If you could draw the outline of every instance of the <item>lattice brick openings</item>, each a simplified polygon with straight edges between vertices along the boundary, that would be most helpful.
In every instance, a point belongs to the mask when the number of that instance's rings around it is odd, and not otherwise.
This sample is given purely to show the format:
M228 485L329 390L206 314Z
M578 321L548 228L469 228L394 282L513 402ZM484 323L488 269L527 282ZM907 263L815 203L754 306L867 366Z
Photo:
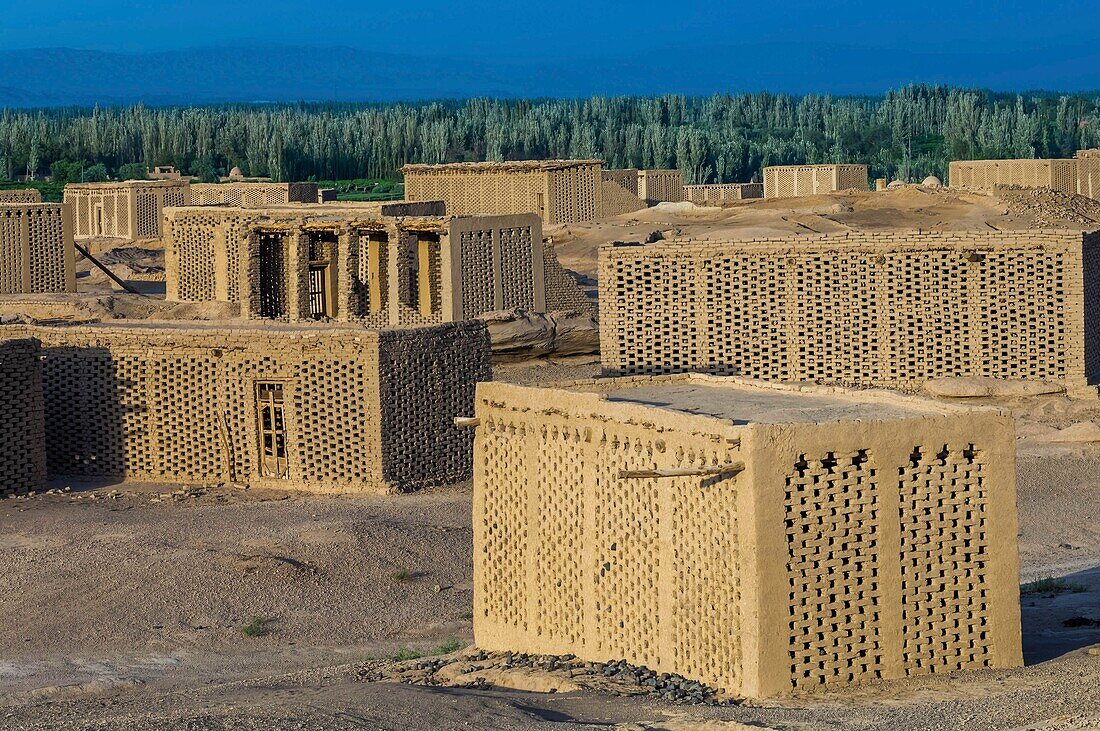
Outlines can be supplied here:
M429 324L473 318L490 311L514 308L537 311L560 309L592 311L593 305L555 259L552 248L543 242L541 222L535 214L500 216L383 216L377 206L326 204L259 208L187 207L172 209L165 215L167 295L170 300L240 302L245 317L290 320L324 319L362 322L372 326Z
M32 204L41 202L41 194L39 190L33 189L16 189L0 190L0 203Z
M223 205L250 208L298 202L303 203L319 203L317 183L297 183L231 182L229 183L194 183L190 185L192 205Z
M1100 351L1096 336L1100 294L1092 283L1100 277L1100 235L1063 231L975 232L855 232L835 235L720 241L684 240L641 246L605 246L600 252L601 357L606 373L617 375L695 371L778 380L804 380L912 388L932 377L970 376L1058 381L1075 390L1100 381Z
M835 164L829 165L776 166L764 167L763 198L782 198L820 194L851 189L868 190L868 166L856 164Z
M1045 187L1069 193L1078 193L1077 161L1072 159L1011 159L1005 160L955 161L949 162L949 183L951 187L981 189L990 189L998 185L1030 187Z
M763 183L729 183L725 184L684 185L684 199L698 205L719 205L726 202L741 200L763 198Z
M399 330L269 325L262 329L234 326L4 326L5 336L36 339L42 345L42 387L36 390L26 380L10 397L0 383L0 406L17 397L25 399L6 419L33 412L32 396L44 394L45 446L50 473L189 483L238 482L325 491L407 490L469 478L471 433L453 427L453 417L471 413L475 381L489 378L489 340L484 324L478 321ZM0 470L10 469L0 456Z
M75 253L71 218L68 205L35 203L15 204L0 203L0 294L63 292L75 292Z
M1013 667L1021 664L1012 419L1004 412L935 403L889 393L778 385L693 374L577 382L554 390L485 382L477 386L474 474L474 628L477 645L486 649L575 655L593 662L621 658L664 672L676 672L750 698L973 667Z
M29 339L0 340L0 457L0 496L24 493L29 490L39 490L46 480L46 461L44 435L44 414L41 381L41 364L38 357L37 343Z
M190 190L187 182L182 180L132 180L119 182L66 184L64 192L64 201L72 206L74 221L74 235L76 239L97 238L101 237L136 240L160 238L164 208L190 204Z
M545 224L580 222L636 211L652 203L684 200L682 173L678 170L603 170L602 160L530 160L526 161L405 165L401 170L405 178L405 200L410 201L442 200L451 214L512 214L536 212Z

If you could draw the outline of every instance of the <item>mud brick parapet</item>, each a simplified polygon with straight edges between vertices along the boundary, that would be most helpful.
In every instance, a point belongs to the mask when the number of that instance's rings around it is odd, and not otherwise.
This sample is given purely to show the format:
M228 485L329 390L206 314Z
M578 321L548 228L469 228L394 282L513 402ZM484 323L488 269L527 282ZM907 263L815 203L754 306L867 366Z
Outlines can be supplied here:
M827 165L775 166L764 168L763 198L782 198L820 194L851 189L868 190L868 166L857 164L831 164Z
M75 292L75 254L72 223L69 206L65 204L46 204L38 203L10 204L0 203L0 294Z
M996 160L953 161L949 163L949 186L956 188L991 189L997 186L1045 187L1069 193L1078 193L1077 161L1072 159L1005 159Z
M192 201L188 181L178 180L131 180L118 182L66 184L64 191L64 201L72 206L75 239L83 239L104 237L132 240L157 239L161 238L164 209L168 207L187 205Z
M1021 664L1012 416L996 410L945 406L894 394L777 385L692 374L594 381L551 390L487 382L478 385L474 455L474 635L477 646L489 650L575 655L594 663L618 659L699 680L734 694L754 698L847 685L860 681Z
M6 203L27 204L41 203L41 192L37 189L32 188L30 189L16 189L0 190L0 204Z
M43 488L46 478L46 459L44 435L44 411L38 343L32 339L0 340L0 446L0 496L19 494ZM7 337L1 330L0 337Z
M290 203L307 203L316 204L319 200L318 187L316 183L299 183L231 182L229 183L191 183L191 205L224 205L249 208Z
M6 337L35 338L41 343L46 452L50 474L176 482L215 483L232 482L323 491L406 491L470 477L469 434L455 428L452 418L470 413L476 380L490 377L488 333L483 323L476 321L397 331L342 327L152 325L43 327L12 325L0 329ZM278 413L263 410L268 398L278 400Z
M603 209L601 201L602 160L539 160L533 161L435 164L408 164L400 169L405 178L405 200L410 201L443 200L450 215L537 213L545 224L591 221L599 218Z
M832 235L716 241L692 240L660 242L643 246L604 246L600 252L599 281L602 364L608 375L649 374L695 371L785 381L835 382L847 385L916 388L930 378L964 376L1057 381L1076 391L1100 380L1100 233L1029 231L918 232L856 232Z
M684 200L700 205L714 205L732 201L763 198L763 183L728 183L720 184L684 185Z

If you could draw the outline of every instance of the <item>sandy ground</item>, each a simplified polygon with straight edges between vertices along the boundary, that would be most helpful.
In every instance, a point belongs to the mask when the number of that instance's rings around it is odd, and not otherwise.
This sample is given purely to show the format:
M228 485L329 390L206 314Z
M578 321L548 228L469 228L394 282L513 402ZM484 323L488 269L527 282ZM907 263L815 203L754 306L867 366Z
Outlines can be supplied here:
M1013 410L1018 422L1018 476L1022 581L1063 576L1074 591L1022 597L1026 667L871 685L831 694L725 707L687 707L593 691L536 693L499 687L447 688L367 681L378 668L400 668L399 657L447 652L472 641L470 485L403 496L317 496L225 488L57 482L55 493L0 501L0 729L456 729L460 728L783 729L1100 729L1100 655L1087 650L1100 641L1100 553L1100 400L1041 397L978 400ZM840 231L850 228L1000 229L1057 226L1096 228L1100 209L1016 190L991 195L910 188L885 193L847 193L785 201L747 201L723 209L664 206L598 223L549 228L564 265L593 278L597 246L611 240L644 240L649 234L707 236ZM104 244L93 250L150 299L125 295L86 262L78 263L80 296L40 310L44 318L79 319L225 317L216 307L163 304L160 244ZM497 378L533 385L594 375L598 367L589 356L498 367Z
M1100 656L1086 650L1100 641L1100 626L1065 626L1100 616L1100 443L1049 441L1063 427L1100 418L1100 402L1049 396L1007 400L982 399L1014 410L1021 426L1018 472L1022 580L1064 575L1077 591L1022 597L1026 668L869 685L834 694L728 707L687 707L590 691L546 694L500 688L445 688L366 682L366 669L393 664L407 653L447 652L472 641L470 485L403 496L316 496L224 488L180 490L179 486L54 483L59 493L0 501L0 650L0 728L215 728L297 729L594 728L732 729L741 724L787 729L1088 728L1100 725ZM596 365L578 359L503 367L497 378L537 384L591 375ZM250 637L241 628L263 617L264 634Z

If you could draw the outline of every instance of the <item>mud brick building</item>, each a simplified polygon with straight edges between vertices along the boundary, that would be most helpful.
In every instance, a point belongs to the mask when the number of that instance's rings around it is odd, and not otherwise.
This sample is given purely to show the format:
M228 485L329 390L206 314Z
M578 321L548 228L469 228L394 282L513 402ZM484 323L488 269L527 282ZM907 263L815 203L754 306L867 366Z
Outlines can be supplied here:
M65 204L23 203L0 203L0 294L75 292L75 254L70 208Z
M1014 428L1009 413L947 405L882 392L791 386L698 375L593 380L550 389L487 382L478 385L474 453L474 631L476 646L489 650L573 655L596 662L618 659L698 680L739 696L757 698L876 680L1022 664L1016 535Z
M16 189L0 190L0 204L8 204L12 203L19 204L32 204L41 202L41 194L39 189Z
M260 207L290 203L320 203L317 183L272 183L250 182L230 182L228 183L191 183L191 205L223 205L235 207Z
M684 189L682 172L678 169L638 170L637 196L648 205L663 202L680 202L684 200Z
M782 198L813 195L852 189L868 190L868 166L856 164L829 164L825 165L779 166L764 167L763 198Z
M37 343L29 339L0 339L0 446L0 497L40 489L45 485L46 471L43 395L41 385L41 364L38 357ZM1 330L0 337L6 337Z
M1069 390L1095 393L1100 374L1100 234L1065 231L1015 231L913 232L869 232L720 241L688 240L601 248L599 265L601 357L606 374L652 374L693 371L784 381L811 381L914 389L930 378L964 376L1043 380L1061 383Z
M453 418L472 410L475 382L490 377L488 333L481 322L396 330L368 330L360 327L199 324L144 324L43 327L2 326L0 335L37 340L41 356L41 400L44 410L44 444L50 474L188 483L241 483L323 491L405 491L468 479L471 468L471 433L454 427ZM26 382L8 398L33 398L33 384Z
M698 205L717 205L727 202L742 200L763 198L763 183L725 183L721 184L684 185L684 199Z
M374 326L439 323L471 319L493 310L592 310L590 301L557 262L551 249L543 240L540 220L533 214L502 216L413 215L419 207L438 208L438 204L405 204L384 208L398 215L383 215L381 206L327 205L259 208L183 207L167 212L166 267L168 299L179 301L223 301L240 303L243 317L297 321L315 319L362 322Z
M1011 159L1000 160L953 161L949 163L949 185L954 188L991 189L997 186L1045 187L1068 193L1078 193L1077 170L1077 161L1072 159Z
M603 162L599 160L540 160L530 161L436 164L410 164L399 169L405 179L405 201L443 200L450 214L504 214L537 213L544 223L551 224L590 221L601 217L601 174Z
M162 234L162 221L166 207L188 205L191 201L189 184L183 180L131 180L119 182L66 184L64 191L64 201L72 207L75 239L102 238L116 238L130 240L159 239Z

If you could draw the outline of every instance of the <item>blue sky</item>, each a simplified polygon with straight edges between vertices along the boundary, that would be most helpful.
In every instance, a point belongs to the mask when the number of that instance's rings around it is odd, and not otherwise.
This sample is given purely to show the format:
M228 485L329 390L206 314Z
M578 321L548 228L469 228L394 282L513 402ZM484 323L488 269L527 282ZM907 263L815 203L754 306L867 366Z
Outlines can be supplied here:
M209 46L271 44L317 46L349 46L370 51L490 61L643 59L659 51L674 54L689 68L691 61L714 62L735 70L739 55L754 54L763 79L771 68L792 78L821 58L821 91L831 91L829 74L866 75L868 85L931 81L1005 88L1098 88L1100 4L1089 2L997 0L836 2L800 0L737 2L656 2L648 0L621 3L592 0L447 2L439 0L372 2L368 0L163 1L105 0L0 0L0 50L59 46L109 51L140 52ZM733 87L752 88L752 79L738 79Z

